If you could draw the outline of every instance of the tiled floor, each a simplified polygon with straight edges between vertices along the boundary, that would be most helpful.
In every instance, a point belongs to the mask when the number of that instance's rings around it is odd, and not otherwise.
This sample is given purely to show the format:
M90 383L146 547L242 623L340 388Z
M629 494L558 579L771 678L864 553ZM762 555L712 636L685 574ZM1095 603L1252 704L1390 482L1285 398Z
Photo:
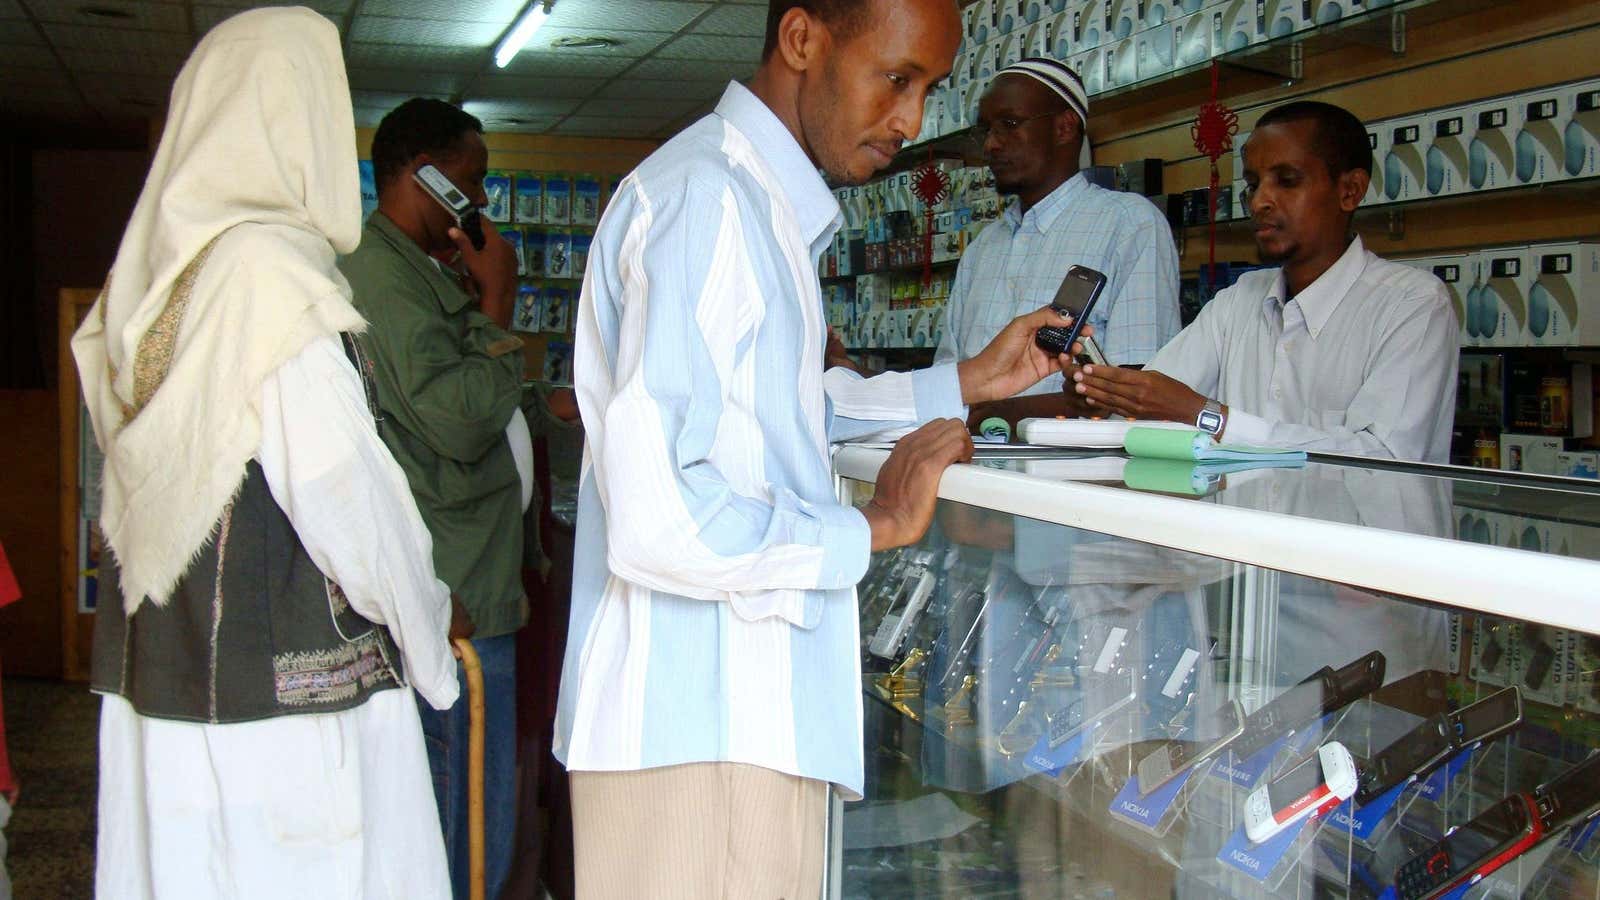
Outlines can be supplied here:
M29 679L6 679L3 684L6 733L12 764L21 788L21 799L6 830L9 849L6 865L12 876L15 900L86 898L92 896L96 797L96 742L99 702L84 685Z

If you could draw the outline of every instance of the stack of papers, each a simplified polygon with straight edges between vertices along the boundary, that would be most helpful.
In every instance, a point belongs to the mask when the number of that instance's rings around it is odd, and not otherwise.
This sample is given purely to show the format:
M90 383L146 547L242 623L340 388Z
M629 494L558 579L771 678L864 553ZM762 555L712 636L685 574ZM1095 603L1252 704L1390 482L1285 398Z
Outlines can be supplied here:
M1154 421L1139 421L1127 419L1103 419L1029 418L1018 423L1018 436L1029 444L1088 449L1114 449L1123 447L1127 432L1136 427L1155 430L1171 430L1183 432L1194 432L1193 426L1178 423Z

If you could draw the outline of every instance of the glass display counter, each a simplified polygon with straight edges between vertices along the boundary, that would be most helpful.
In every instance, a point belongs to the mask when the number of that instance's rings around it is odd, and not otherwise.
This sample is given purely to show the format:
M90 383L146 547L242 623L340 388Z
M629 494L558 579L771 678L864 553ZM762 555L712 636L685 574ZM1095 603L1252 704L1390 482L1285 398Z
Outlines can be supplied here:
M1600 897L1600 682L1600 484L1319 456L1300 466L1222 472L1181 464L1024 447L981 448L978 460L945 473L934 527L920 545L876 555L859 591L866 776L864 800L833 803L827 895L834 897L1208 898L1213 897ZM846 445L834 457L843 498L865 503L887 450Z

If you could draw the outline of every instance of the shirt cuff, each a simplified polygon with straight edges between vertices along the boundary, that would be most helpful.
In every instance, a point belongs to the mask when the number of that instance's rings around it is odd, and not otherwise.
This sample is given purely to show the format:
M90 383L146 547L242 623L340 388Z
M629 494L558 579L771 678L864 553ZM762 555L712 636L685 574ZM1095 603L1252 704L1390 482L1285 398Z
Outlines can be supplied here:
M1230 407L1222 437L1222 443L1255 446L1267 446L1271 440L1272 425L1265 419Z
M912 373L913 395L917 422L925 422L941 418L951 418L966 419L967 410L962 400L957 363L932 366Z
M821 525L823 557L817 580L817 588L827 590L854 587L866 573L871 551L871 532L865 516L855 507L840 504L819 505L812 509Z

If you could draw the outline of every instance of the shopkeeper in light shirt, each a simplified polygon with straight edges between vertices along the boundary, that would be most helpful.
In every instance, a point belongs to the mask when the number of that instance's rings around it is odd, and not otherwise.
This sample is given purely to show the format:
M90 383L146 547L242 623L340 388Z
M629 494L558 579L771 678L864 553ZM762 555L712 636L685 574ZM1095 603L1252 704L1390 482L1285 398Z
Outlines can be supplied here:
M1248 206L1261 259L1281 267L1253 272L1217 295L1191 324L1141 371L1105 366L1070 367L1068 374L1091 413L1191 422L1228 442L1442 463L1448 462L1458 361L1456 318L1443 285L1430 274L1376 257L1352 234L1352 218L1370 181L1372 157L1363 125L1351 112L1329 104L1301 101L1274 108L1263 116L1243 149Z

